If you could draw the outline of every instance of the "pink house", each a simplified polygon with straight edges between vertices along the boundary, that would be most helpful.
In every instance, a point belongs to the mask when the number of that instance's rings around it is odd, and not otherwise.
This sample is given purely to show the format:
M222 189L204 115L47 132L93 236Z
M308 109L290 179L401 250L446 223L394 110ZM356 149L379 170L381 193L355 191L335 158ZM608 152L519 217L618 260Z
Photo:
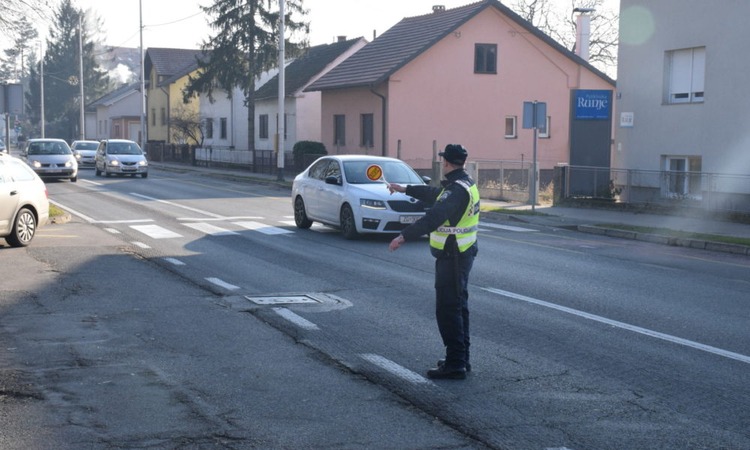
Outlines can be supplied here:
M533 146L533 130L523 129L523 102L528 101L546 102L547 118L537 143L539 169L550 169L556 164L570 162L571 92L581 89L613 91L615 82L581 58L563 47L496 0L484 1L448 10L436 5L430 14L404 19L308 87L307 91L322 91L322 140L330 153L364 153L399 157L418 169L431 168L435 148L442 149L447 143L459 143L468 148L472 160L531 160Z

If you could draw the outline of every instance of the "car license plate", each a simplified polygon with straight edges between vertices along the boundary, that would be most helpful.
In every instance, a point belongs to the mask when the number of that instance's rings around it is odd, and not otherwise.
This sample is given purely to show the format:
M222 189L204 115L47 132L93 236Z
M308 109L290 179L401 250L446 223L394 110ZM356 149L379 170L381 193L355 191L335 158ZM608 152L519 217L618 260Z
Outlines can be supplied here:
M400 216L400 223L405 224L410 224L416 222L422 216L411 215L409 216Z

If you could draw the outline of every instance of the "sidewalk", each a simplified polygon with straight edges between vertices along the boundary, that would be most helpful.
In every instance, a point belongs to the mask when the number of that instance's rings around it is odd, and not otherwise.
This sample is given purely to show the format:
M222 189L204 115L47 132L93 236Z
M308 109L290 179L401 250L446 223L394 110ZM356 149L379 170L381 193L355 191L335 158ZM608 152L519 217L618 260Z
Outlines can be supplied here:
M750 246L735 244L729 244L703 239L692 239L669 237L662 235L639 233L619 229L614 225L621 225L657 228L694 233L742 238L750 240L750 224L707 218L700 218L594 208L590 207L540 206L535 208L535 214L529 214L530 205L482 199L483 205L503 209L503 213L490 213L499 220L509 220L541 225L573 229L583 232L605 235L618 238L634 239L667 245L681 246L746 255L750 255ZM212 168L175 163L150 162L152 167L164 170L183 172L197 172L209 176L236 178L291 187L294 175L288 174L280 182L277 175L261 174L235 169ZM517 214L511 213L514 208L524 212Z

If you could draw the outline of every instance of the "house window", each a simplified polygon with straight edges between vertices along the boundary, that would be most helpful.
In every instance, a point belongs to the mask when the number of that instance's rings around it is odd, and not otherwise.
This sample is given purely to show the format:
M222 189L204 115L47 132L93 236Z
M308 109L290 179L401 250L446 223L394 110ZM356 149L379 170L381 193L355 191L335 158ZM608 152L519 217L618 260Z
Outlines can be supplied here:
M546 116L546 119L544 124L538 128L538 138L543 138L547 139L550 138L550 134L551 118L550 116Z
M269 119L267 114L260 114L259 117L259 139L268 139L269 135Z
M701 199L701 177L702 161L700 157L672 156L665 157L666 188L668 197L688 197L697 199Z
M220 118L220 138L223 139L227 139L227 118Z
M666 52L665 57L665 64L667 72L666 80L668 84L665 90L666 103L672 104L681 103L700 103L704 101L705 67L706 54L705 53L705 47L696 47L687 49L675 50Z
M505 138L511 139L512 138L517 138L517 116L506 116L505 121Z
M475 44L474 73L493 74L497 73L497 44Z
M373 141L374 133L374 114L361 114L361 133L360 146L367 148L372 148L374 145Z
M155 108L152 108L151 111L151 124L152 126L156 126L156 112Z
M167 124L166 112L166 108L161 108L161 115L160 113L161 119L161 124L162 126L166 126Z
M334 145L339 146L345 146L345 115L334 115Z
M211 139L213 138L214 131L213 120L212 118L206 118L205 121L205 130L206 138Z

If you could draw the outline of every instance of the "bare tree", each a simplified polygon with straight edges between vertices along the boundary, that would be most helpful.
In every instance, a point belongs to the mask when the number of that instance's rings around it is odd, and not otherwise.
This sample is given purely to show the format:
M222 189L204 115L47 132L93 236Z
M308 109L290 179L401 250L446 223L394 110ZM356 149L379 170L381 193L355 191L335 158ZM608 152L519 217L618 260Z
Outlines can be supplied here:
M176 108L170 120L170 130L175 141L185 143L196 145L202 148L204 139L204 132L200 115L195 111L191 110L182 105Z
M44 22L50 21L52 8L55 6L50 4L50 0L0 0L0 28L0 32L4 34L6 39L13 41L19 38L19 34L23 28L23 21L34 22L37 18Z
M559 2L555 0L515 0L511 7L515 12L565 47L572 51L576 50L576 16L575 9L591 10L590 14L589 62L604 73L614 73L617 63L618 28L619 24L618 12L606 7L603 0L569 0L569 6L564 8L554 8Z

